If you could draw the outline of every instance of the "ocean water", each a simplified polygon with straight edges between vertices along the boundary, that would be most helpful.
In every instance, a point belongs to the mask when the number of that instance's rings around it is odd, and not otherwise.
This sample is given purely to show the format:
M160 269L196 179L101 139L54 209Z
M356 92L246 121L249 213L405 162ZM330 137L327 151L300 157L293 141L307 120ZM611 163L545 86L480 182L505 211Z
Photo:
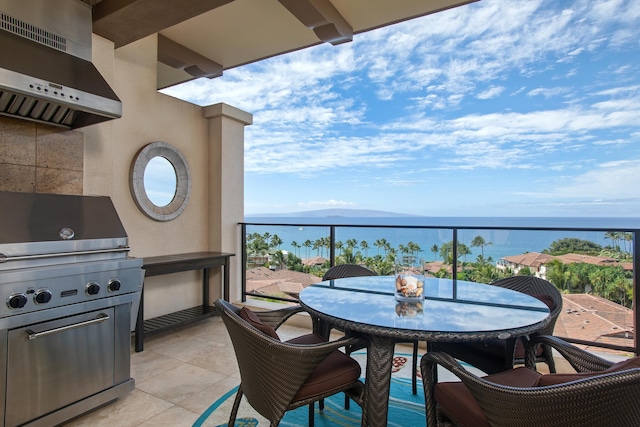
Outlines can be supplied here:
M491 257L494 262L505 256L516 255L528 252L540 252L550 246L552 242L564 238L574 238L591 241L604 247L613 245L613 241L605 237L607 231L627 231L640 230L640 219L636 218L510 218L402 217L246 217L247 234L254 233L276 235L283 241L280 249L292 252L304 259L319 255L329 258L327 249L320 251L302 246L306 240L313 242L320 238L329 237L329 225L336 225L336 242L354 239L358 242L358 249L367 256L385 253L373 244L378 240L385 239L393 248L413 242L421 248L418 256L426 261L441 260L440 254L431 251L434 245L439 246L453 240L453 227L457 228L458 241L468 246L472 253L460 259L472 262L484 251L485 258ZM473 239L480 234L486 243L484 248L470 246ZM622 250L631 251L631 242L621 241ZM366 251L359 245L365 240L369 247ZM303 247L294 248L294 242ZM388 228L393 226L411 228ZM588 229L593 231L583 231L579 229Z

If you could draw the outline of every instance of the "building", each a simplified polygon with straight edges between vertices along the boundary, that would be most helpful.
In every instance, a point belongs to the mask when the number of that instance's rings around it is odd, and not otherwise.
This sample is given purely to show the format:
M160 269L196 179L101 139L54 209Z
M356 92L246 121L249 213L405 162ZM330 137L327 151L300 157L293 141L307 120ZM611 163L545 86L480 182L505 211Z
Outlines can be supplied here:
M633 324L633 311L620 305L601 297L588 294L563 294L563 309L558 318L554 331L554 335L588 341L624 346L633 346L634 331ZM602 351L601 347L592 349L596 351Z
M257 267L246 270L246 287L248 292L253 292L263 294L267 296L274 295L284 297L297 296L304 287L323 281L321 278L312 274L288 270L278 270L274 271L264 267Z
M546 279L546 265L556 259L560 260L563 264L580 263L586 263L599 266L609 266L618 265L629 271L633 270L633 263L620 263L615 259L608 257L593 256L580 254L568 254L556 256L535 252L530 252L525 254L503 257L496 264L496 268L503 270L510 269L514 274L518 274L523 268L528 268L536 276Z

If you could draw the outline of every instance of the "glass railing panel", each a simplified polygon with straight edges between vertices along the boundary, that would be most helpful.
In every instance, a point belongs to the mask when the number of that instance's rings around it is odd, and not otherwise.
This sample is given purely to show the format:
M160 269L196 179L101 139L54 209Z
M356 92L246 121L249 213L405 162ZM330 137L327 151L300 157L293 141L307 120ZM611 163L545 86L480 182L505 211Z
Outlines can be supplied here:
M248 259L254 260L253 264L276 268L284 266L274 264L279 261L276 253L281 251L285 257L291 254L297 258L306 259L318 257L329 259L329 241L330 227L324 226L312 226L294 225L290 226L270 225L247 225L246 248Z
M416 266L423 265L430 260L436 260L443 244L453 241L453 230L447 229L384 227L335 227L335 234L336 254L335 264L364 264L379 275L393 275L395 264L412 265Z
M365 225L351 225L314 222L310 224L242 224L246 231L244 296L257 296L276 301L295 302L299 292L308 285L319 282L326 271L332 265L349 263L366 265L380 275L392 275L396 263L422 265L429 276L484 283L515 275L535 275L551 281L564 294L564 316L571 315L571 321L562 326L560 335L576 342L620 350L635 348L633 328L638 314L633 310L635 273L634 268L638 241L633 239L637 229L606 231L603 225L592 219L581 220L561 227L547 227L539 220L533 228L521 226L526 219L521 218L512 224L507 221L502 225L476 224L470 227L459 221L450 227L435 225L380 226L372 222ZM614 309L616 320L608 333L589 334L594 325L587 319L589 314ZM464 298L464 294L451 290L453 297ZM437 298L450 296L437 294ZM458 260L454 269L454 257Z
M298 294L303 287L321 280L322 275L329 265L330 227L326 226L302 225L273 225L246 225L245 248L246 263L245 268L244 292L249 295L276 301L295 301Z

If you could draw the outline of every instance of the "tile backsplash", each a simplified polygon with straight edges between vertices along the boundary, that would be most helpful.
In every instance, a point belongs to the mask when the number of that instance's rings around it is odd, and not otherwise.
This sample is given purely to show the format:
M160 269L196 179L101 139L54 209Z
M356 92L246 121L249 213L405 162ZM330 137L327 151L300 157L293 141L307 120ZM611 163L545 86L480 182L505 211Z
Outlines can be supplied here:
M83 194L83 173L84 133L77 131L73 131L42 124L0 116L0 191L30 192L64 194Z

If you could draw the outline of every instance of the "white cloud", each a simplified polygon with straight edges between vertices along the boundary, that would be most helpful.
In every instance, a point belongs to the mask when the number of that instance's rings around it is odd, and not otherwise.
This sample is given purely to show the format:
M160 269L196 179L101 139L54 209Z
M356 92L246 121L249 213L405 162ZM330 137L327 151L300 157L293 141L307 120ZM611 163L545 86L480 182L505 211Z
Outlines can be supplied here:
M505 88L506 87L500 86L491 86L484 91L480 93L476 96L480 99L489 99L494 98L498 96L504 92Z
M568 89L560 87L554 88L537 88L530 91L528 93L529 96L543 96L547 98L559 96L566 93Z
M558 198L562 197L571 199L578 198L597 198L608 199L631 198L640 198L640 186L633 183L640 183L640 160L629 160L624 161L605 163L594 169L573 178L565 184L559 183L558 187L552 190L552 194L546 194L549 196Z
M593 142L594 145L600 145L604 146L609 145L625 145L632 144L634 141L630 139L615 139L613 140L598 140Z

